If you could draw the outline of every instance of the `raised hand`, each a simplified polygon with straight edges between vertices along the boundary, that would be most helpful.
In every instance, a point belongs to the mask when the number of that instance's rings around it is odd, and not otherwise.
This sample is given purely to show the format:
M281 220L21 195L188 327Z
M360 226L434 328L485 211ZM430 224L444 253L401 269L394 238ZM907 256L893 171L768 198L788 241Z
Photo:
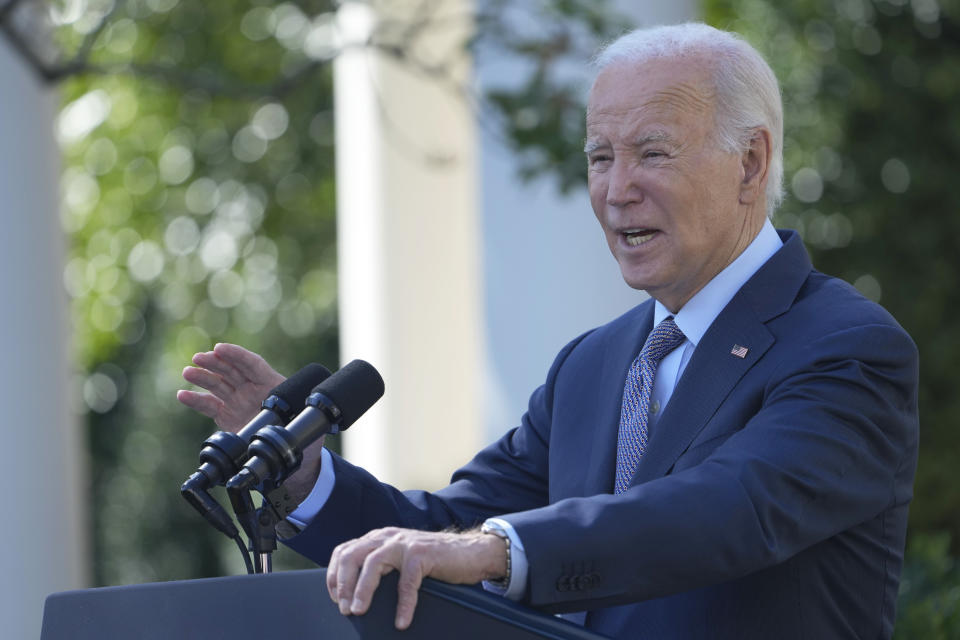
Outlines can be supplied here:
M210 351L198 353L191 359L195 366L186 366L182 374L185 381L207 390L203 392L184 390L177 391L177 399L185 405L213 419L219 428L226 431L237 432L259 411L261 403L271 390L286 378L272 368L261 356L237 345L226 343L219 343Z

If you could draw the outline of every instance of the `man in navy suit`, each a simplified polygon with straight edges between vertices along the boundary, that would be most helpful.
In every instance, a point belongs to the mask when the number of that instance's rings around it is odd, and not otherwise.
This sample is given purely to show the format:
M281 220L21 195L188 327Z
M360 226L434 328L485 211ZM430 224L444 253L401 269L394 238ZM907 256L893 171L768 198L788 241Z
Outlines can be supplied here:
M486 586L546 611L575 612L589 628L620 638L891 637L917 450L917 353L913 342L888 314L844 283L814 271L797 234L775 231L768 219L782 197L782 112L776 78L761 57L743 40L703 25L691 24L636 31L601 52L587 112L586 148L591 204L628 285L648 292L653 299L570 342L557 357L543 386L534 392L522 423L456 473L449 486L435 493L397 491L325 450L317 448L297 479L303 502L291 519L297 530L287 544L328 567L328 592L344 613L364 614L382 573L401 571L397 627L409 626L423 576ZM236 428L279 377L260 357L233 345L197 355L183 376L213 393L180 392L180 400L217 419L222 427Z

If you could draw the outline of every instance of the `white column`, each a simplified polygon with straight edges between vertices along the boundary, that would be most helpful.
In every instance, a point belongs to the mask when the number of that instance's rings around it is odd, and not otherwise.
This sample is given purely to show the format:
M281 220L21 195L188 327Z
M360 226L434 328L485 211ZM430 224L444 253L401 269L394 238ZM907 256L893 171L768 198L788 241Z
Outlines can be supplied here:
M483 445L517 424L531 392L542 382L557 350L579 333L610 320L646 297L626 287L590 208L585 189L562 197L551 178L522 183L514 155L489 136L477 136L477 124L466 105L431 79L411 73L386 57L352 47L335 62L341 352L344 362L359 356L372 362L385 375L386 397L344 437L347 458L402 488L433 488L445 484L451 471L471 457ZM387 3L345 3L338 17L342 36L349 42L364 42L379 19L412 16L420 0L397 0ZM619 1L620 9L641 24L669 23L696 18L694 0L635 2ZM525 70L524 62L489 53L474 79L482 85L509 83ZM422 40L414 53L428 57L450 50L459 33L448 22L445 31ZM470 0L449 0L438 4L445 15L470 12ZM586 61L562 72L582 79L585 96L592 76ZM423 156L432 152L452 157L447 164L425 164ZM460 78L468 82L473 71L464 60Z
M386 396L343 437L346 456L382 479L405 488L436 488L447 483L451 471L477 452L483 441L479 389L482 348L476 207L474 122L468 106L445 87L384 55L350 47L334 64L335 85L341 359L364 358L378 368L386 382ZM345 3L338 14L341 33L348 42L363 42L378 20L418 19L410 8L423 3L401 1L377 4L376 12L364 3ZM448 21L442 29L430 28L418 39L415 54L428 61L448 60L449 51L460 55L459 39L464 31ZM468 14L466 0L448 0L440 4L445 14ZM470 64L465 57L455 70L456 81L469 82Z
M79 422L71 413L68 402L68 357L67 302L62 280L64 242L58 220L58 151L53 136L53 121L58 101L55 91L43 85L0 36L0 77L4 81L0 99L0 204L3 218L0 251L0 386L4 394L3 454L5 531L0 559L0 635L10 638L39 638L43 599L52 592L85 586L88 548L84 515L89 506L86 487L81 484L82 441Z

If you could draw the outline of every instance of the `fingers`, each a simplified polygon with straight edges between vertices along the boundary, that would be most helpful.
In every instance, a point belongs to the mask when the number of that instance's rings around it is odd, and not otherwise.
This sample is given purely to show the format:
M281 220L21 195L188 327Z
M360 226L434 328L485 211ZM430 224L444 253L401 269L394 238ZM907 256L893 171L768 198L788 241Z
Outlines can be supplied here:
M406 630L411 623L418 600L419 589L423 578L423 567L415 558L409 558L401 570L398 586L398 602L395 619L395 627L399 630Z
M210 418L216 418L223 404L219 399L207 393L203 393L187 390L179 390L176 396L179 401L186 406Z
M382 576L398 568L392 557L397 551L395 547L382 547L367 555L357 578L350 607L349 613L353 615L362 615L368 610L374 593L379 585Z
M416 559L409 558L404 562L408 544L404 537L404 530L389 528L370 532L361 538L341 544L333 551L327 573L327 586L329 594L344 615L361 615L367 612L382 576L402 567L398 592L398 606L395 624L399 630L409 626L417 600L417 591L422 581L423 571Z
M188 382L209 391L221 399L225 399L236 390L234 386L226 382L223 376L217 374L205 368L186 366L182 373L182 377Z
M195 354L192 359L194 366L188 366L183 371L183 378L188 382L210 392L201 393L185 390L177 393L178 400L187 406L213 419L221 429L236 433L255 416L263 399L267 397L271 389L283 381L284 377L271 368L259 355L233 344L219 343L212 350Z
M219 357L214 350L195 354L192 360L194 364L201 368L218 375L228 383L231 387L236 388L247 382L245 376L229 360Z
M334 603L338 605L338 593L337 578L340 566L339 556L344 544L341 544L336 547L332 553L327 569L326 578L326 584L329 596Z
M239 376L250 382L260 385L274 386L283 380L283 376L276 371L259 355L235 344L225 343L219 343L214 347L213 354L228 366Z
M328 593L344 615L361 615L367 612L383 576L396 569L400 572L398 584L398 601L395 619L396 628L402 630L408 628L411 623L418 600L418 591L424 578L432 569L431 556L437 544L443 544L444 534L431 533L394 528L387 528L370 532L361 538L341 544L333 551L327 573L327 585Z
M420 531L396 528L386 528L369 532L361 538L343 543L333 551L327 573L327 588L330 596L344 615L360 615L367 611L383 575L395 569L399 570L398 599L395 621L396 629L405 630L411 623L418 600L418 591L424 577L429 576L456 584L475 584L484 579L501 575L506 564L506 544L498 537L478 530L459 533Z
M340 611L343 615L350 615L357 581L367 555L378 546L379 542L374 540L383 530L371 531L362 538L343 543L336 548L332 554L327 573L327 582L328 590L334 602L338 604Z
M383 554L382 549L378 550L379 541L362 539L341 556L342 569L338 572L337 581L338 601L341 612L345 615L351 614L360 615L366 612L373 593L378 585L382 574L379 570L383 566L380 560ZM387 567L383 573L388 573L394 567Z

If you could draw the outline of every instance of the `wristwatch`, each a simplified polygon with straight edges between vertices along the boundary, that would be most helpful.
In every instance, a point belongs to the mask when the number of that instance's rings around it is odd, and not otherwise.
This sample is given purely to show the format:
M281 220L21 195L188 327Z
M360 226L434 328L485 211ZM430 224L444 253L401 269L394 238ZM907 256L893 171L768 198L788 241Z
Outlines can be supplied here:
M511 576L511 540L506 530L499 523L488 521L484 522L481 528L481 533L491 534L503 539L506 545L506 573L502 578L485 581L499 588L506 589L509 587Z

